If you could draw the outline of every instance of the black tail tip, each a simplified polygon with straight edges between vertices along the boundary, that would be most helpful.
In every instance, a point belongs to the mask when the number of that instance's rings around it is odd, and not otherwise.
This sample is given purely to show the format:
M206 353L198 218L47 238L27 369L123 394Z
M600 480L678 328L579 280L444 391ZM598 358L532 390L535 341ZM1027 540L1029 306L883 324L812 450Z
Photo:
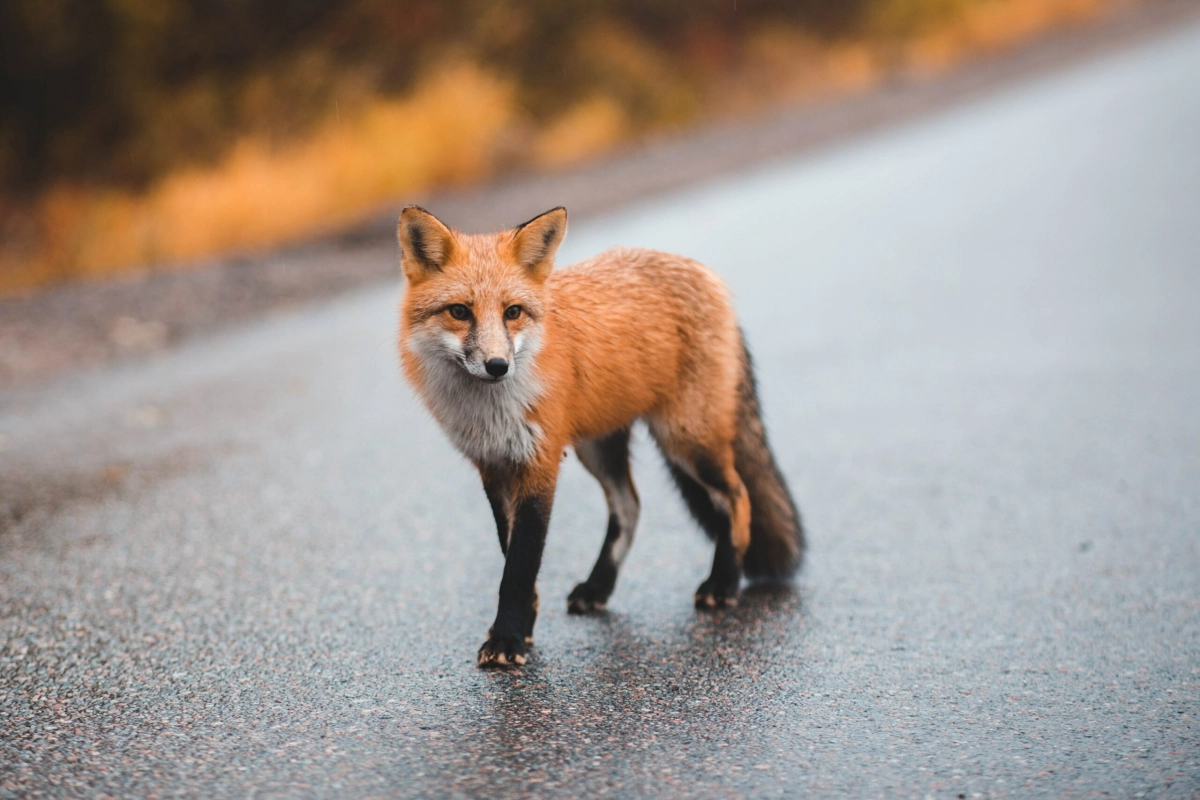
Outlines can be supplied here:
M757 537L752 533L750 545L743 559L743 574L752 581L785 581L793 577L802 568L805 549L804 530L798 523L792 530L786 532L777 530L765 535L760 531Z

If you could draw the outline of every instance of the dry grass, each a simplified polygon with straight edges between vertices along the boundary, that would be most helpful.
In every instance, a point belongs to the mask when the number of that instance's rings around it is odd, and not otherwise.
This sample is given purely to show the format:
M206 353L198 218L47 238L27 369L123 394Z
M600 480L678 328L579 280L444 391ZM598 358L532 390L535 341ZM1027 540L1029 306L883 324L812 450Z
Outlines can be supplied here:
M0 294L61 280L113 273L142 265L177 263L225 251L267 246L334 228L387 201L434 186L477 180L512 162L558 167L605 152L654 125L675 125L706 115L747 111L770 102L865 88L891 69L940 70L970 54L998 50L1052 27L1097 14L1117 0L889 0L876 7L866 40L836 43L822 42L779 26L748 37L736 68L713 76L700 92L674 74L663 56L624 30L599 28L584 46L607 77L607 91L584 99L537 127L516 108L514 86L470 64L453 64L431 72L409 97L362 102L356 111L337 114L303 140L280 148L252 138L237 143L217 166L173 173L140 193L60 185L46 189L32 207L0 214L8 228L0 233Z
M1110 0L986 0L967 5L960 13L924 31L905 44L906 60L915 67L933 70L944 69L972 54L998 51L1046 30L1092 17L1113 4Z
M337 227L388 199L428 187L477 179L490 171L497 142L513 118L512 87L469 65L456 65L436 72L408 99L374 102L350 119L333 119L308 139L276 150L256 140L240 141L218 167L174 173L142 193L91 190L60 185L45 192L32 213L39 231L31 248L5 248L0 265L0 292L60 279L109 273L141 264L182 261L222 251L268 245Z
M611 98L604 96L595 96L574 106L547 126L537 138L534 147L535 157L539 162L552 167L558 167L590 157L609 150L627 138L631 127L626 113L620 104Z

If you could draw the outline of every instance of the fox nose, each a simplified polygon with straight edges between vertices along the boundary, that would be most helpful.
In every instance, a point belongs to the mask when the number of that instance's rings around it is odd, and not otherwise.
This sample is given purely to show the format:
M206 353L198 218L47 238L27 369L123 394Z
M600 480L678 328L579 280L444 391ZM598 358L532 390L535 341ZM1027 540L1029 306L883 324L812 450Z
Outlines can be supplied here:
M488 374L497 378L504 376L507 372L509 366L506 360L498 358L492 358L485 362L485 368Z

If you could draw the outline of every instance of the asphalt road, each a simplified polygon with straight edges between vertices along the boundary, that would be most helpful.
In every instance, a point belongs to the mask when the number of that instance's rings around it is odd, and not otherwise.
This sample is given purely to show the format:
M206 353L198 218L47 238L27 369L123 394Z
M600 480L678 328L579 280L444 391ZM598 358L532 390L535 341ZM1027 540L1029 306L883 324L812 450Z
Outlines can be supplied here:
M575 225L561 258L570 261L616 243L678 250L728 275L758 360L768 425L811 532L809 563L793 589L748 593L739 609L714 615L693 611L690 593L704 576L710 552L670 490L657 456L640 437L634 467L645 505L639 535L605 616L567 617L565 595L587 571L604 534L602 495L573 458L564 465L541 582L543 609L531 664L516 674L478 671L472 660L492 617L501 564L487 505L474 474L400 384L393 345L396 284L263 320L151 358L0 395L0 796L672 796L1196 797L1200 791L1200 26L921 121Z

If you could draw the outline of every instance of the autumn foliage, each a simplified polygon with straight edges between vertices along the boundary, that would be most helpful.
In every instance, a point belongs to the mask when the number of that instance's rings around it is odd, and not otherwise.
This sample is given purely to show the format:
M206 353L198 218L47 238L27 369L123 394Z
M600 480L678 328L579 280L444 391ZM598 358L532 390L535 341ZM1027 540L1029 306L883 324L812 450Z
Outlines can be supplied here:
M1090 16L1113 0L605 0L228 0L8 0L0 6L0 292L138 266L185 262L207 254L263 246L335 228L403 195L518 169L556 168L610 150L640 136L814 95L860 88L893 71L941 69L966 54L999 48L1062 22Z

